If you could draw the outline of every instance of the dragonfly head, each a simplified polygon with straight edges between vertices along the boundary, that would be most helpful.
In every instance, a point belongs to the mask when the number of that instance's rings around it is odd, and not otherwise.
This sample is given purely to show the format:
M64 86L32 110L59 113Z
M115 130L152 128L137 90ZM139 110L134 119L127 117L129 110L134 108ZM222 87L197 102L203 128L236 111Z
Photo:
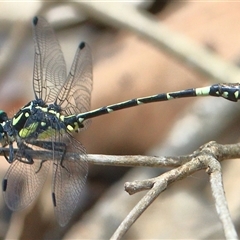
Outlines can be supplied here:
M0 123L2 123L8 120L8 116L7 116L6 112L5 112L2 110L0 110Z
M4 129L4 125L9 121L7 114L4 111L0 110L0 143L3 147L7 145L8 145L8 138L6 133Z

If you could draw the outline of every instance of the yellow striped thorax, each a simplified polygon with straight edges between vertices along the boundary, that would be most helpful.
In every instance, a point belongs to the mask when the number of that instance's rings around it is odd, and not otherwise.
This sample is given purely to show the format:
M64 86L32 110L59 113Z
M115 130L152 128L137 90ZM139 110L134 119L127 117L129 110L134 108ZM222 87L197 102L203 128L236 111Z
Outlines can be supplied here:
M36 100L31 101L27 104L18 112L14 116L11 121L12 122L12 126L15 132L19 137L23 139L30 138L45 139L50 137L57 133L63 133L66 131L71 132L75 131L84 126L77 121L76 115L65 116L60 114L61 109L53 104L49 105L44 104L43 100Z
M12 125L19 137L24 139L29 138L33 138L44 139L49 137L56 133L56 131L59 132L61 128L64 128L64 126L59 120L60 114L53 110L54 109L49 109L47 105L41 100L37 99L32 101L27 104L16 113L12 119Z
M12 119L12 125L14 129L18 132L22 130L22 128L23 130L27 120L31 114L32 102L30 102L27 104L16 113Z

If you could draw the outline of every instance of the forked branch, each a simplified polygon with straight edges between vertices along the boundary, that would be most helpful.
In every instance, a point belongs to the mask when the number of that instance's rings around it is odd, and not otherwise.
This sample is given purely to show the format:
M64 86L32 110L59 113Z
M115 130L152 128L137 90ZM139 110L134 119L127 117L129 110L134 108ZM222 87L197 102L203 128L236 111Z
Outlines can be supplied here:
M221 145L214 142L210 142L197 149L193 154L175 157L164 157L142 156L119 156L95 155L88 155L89 163L100 165L122 166L131 167L143 166L152 167L170 167L174 168L157 177L140 181L126 182L125 189L129 194L134 194L140 191L149 190L145 195L132 210L123 221L113 235L111 239L120 239L129 229L132 225L160 194L162 192L171 184L177 181L185 178L200 170L205 169L210 177L210 182L217 212L222 223L226 239L238 239L238 237L232 221L230 215L224 191L220 161L236 158L240 158L240 144ZM52 151L38 151L26 150L33 158L38 157L35 159L52 159ZM9 148L0 148L0 155L9 155ZM64 157L74 159L79 153L67 153ZM61 158L56 153L55 156Z
M226 145L221 145L211 141L210 143L206 144L189 156L191 160L176 168L164 173L158 177L141 181L136 181L125 184L125 189L130 195L143 190L149 190L123 221L114 234L111 239L120 239L128 230L131 226L157 197L162 192L172 183L189 176L195 172L204 169L210 176L210 181L212 192L215 202L216 209L223 226L226 239L238 239L238 237L232 221L230 215L224 191L220 162L227 159L240 157L240 144ZM184 156L185 160L188 156Z

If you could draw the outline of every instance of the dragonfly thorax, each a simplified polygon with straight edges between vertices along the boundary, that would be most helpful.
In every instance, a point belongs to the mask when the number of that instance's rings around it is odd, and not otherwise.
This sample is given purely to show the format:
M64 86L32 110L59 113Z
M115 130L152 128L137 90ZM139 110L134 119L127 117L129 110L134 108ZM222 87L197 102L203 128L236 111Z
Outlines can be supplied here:
M61 119L63 119L59 112L60 108L56 108L54 104L49 105L49 106L45 104L41 99L31 101L18 111L11 120L12 132L15 136L16 135L22 139L30 139L35 138L44 139L49 137L56 133L67 129L66 128L65 125ZM11 129L10 127L7 129Z

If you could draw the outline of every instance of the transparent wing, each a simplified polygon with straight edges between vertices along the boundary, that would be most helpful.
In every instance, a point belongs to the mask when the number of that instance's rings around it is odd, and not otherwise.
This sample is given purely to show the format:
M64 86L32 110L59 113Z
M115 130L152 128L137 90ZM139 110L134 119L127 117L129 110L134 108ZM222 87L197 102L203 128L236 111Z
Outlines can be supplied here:
M19 160L15 160L10 166L4 178L3 185L3 195L6 203L9 208L14 211L23 209L29 205L39 194L42 188L48 173L50 162L46 161L42 162L40 160L36 160L33 164L29 164L24 162L20 162ZM26 159L22 158L21 161L27 161ZM41 163L43 164L40 166Z
M92 89L92 60L90 47L86 43L82 42L79 46L75 55L75 57L69 74L57 97L56 102L57 105L61 106L63 116L64 115L68 115L82 113L90 110L91 95Z
M34 65L33 80L33 84L34 92L36 97L41 99L47 103L53 103L57 97L58 93L66 79L66 66L62 51L52 28L49 24L44 18L40 17L35 17L33 20L33 30L34 36L35 54Z
M27 139L27 143L32 144L28 147L35 149L33 150L40 150L49 151L48 160L53 160L53 172L52 189L53 201L55 209L56 218L61 226L66 225L70 219L79 201L81 191L85 183L88 171L86 152L83 146L69 134L66 131L65 126L62 122L58 120L56 116L42 112L36 110L36 115L38 115L38 122L46 123L46 126L38 125L35 129L34 119L31 115L27 121L25 127L28 128L31 133ZM66 157L69 153L76 154L71 158ZM27 146L25 144L25 150Z
M52 191L55 214L58 222L60 226L65 226L69 221L74 211L79 203L80 199L81 192L85 184L87 176L88 170L87 158L86 156L84 147L76 140L70 136L68 136L70 143L67 147L67 152L78 153L74 158L63 159L62 162L55 160L53 167L53 180ZM67 142L65 138L63 142Z

